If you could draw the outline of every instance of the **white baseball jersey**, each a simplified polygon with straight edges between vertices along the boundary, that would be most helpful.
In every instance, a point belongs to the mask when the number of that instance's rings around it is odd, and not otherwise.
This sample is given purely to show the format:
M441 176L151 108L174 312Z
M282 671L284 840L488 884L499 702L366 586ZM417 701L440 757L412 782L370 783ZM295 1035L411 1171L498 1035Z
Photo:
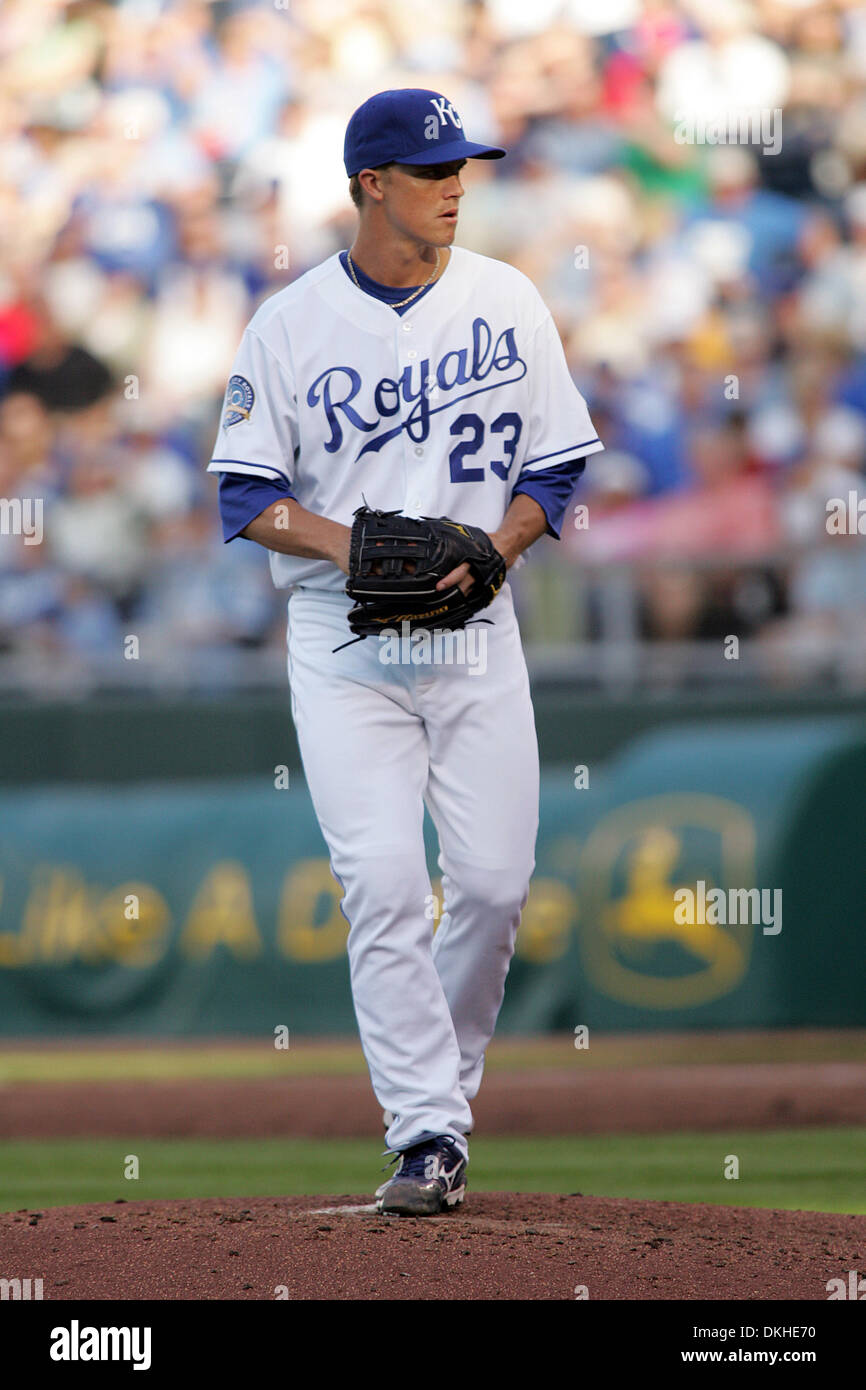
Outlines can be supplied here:
M520 473L551 468L602 449L584 400L572 381L552 317L532 282L514 267L455 246L437 284L402 314L355 286L335 255L262 303L248 324L233 364L220 429L208 470L284 480L299 503L311 512L348 525L361 504L418 515L447 515L493 532L501 524ZM275 586L344 590L345 576L332 562L269 552Z

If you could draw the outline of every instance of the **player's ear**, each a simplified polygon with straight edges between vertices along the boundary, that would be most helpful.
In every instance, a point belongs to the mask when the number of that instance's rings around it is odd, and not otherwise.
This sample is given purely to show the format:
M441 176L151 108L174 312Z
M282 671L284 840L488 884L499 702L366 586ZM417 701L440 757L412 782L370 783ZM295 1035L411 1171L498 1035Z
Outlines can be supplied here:
M358 179L365 196L373 202L380 203L384 200L384 188L390 177L391 165L364 169L359 172Z

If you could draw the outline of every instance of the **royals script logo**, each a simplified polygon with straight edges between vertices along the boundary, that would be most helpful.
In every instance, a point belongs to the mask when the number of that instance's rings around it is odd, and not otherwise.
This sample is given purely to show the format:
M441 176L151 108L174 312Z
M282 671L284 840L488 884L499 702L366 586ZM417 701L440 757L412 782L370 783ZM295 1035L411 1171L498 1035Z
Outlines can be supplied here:
M473 321L471 346L448 350L434 367L428 358L405 368L398 380L384 377L375 384L370 407L363 414L355 403L364 386L362 374L351 366L332 366L319 375L308 389L306 400L311 409L321 404L331 433L323 448L332 454L342 446L346 428L372 436L360 448L355 460L380 449L404 430L415 443L428 439L431 417L472 397L519 382L526 375L527 367L517 348L514 326L505 329L495 338L485 318L478 317ZM400 414L407 405L412 408L394 427L386 427L387 420Z

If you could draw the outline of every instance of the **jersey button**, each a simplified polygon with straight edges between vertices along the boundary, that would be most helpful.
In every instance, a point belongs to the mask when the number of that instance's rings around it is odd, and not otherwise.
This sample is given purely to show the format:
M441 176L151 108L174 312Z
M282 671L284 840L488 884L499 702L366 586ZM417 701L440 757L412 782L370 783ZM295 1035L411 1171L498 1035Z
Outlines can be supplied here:
M407 353L407 359L413 360L417 358L417 350L409 350Z
M404 332L412 332L412 324L404 322L401 326Z
M417 456L422 456L424 452L423 447L419 446L416 446L414 451Z

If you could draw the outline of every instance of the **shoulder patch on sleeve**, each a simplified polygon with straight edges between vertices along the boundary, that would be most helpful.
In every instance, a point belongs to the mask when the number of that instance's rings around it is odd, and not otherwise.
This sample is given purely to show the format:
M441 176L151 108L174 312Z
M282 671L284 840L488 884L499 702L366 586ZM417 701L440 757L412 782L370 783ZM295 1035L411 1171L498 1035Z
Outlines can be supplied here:
M235 374L230 377L225 396L225 406L223 418L223 426L227 427L249 419L255 399L255 395L252 385L243 375Z

